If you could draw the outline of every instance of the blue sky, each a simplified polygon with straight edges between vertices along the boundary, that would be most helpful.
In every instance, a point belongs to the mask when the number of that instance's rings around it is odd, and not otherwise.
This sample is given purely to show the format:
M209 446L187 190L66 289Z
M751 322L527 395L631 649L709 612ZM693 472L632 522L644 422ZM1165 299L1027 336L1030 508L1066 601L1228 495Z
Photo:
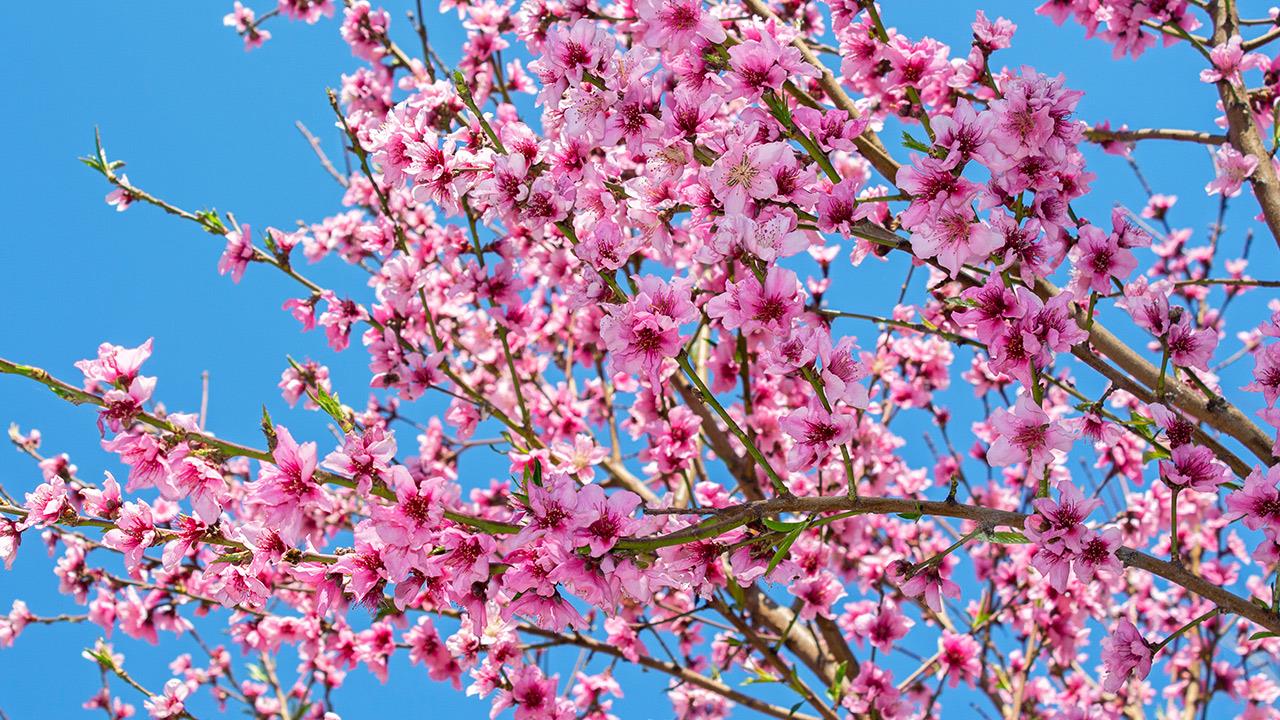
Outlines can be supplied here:
M209 426L221 436L255 444L262 403L299 435L325 441L325 424L312 413L287 411L276 386L287 355L330 363L336 391L355 405L365 396L365 361L359 348L338 357L327 350L320 334L303 335L279 305L295 291L285 279L253 266L238 286L215 273L221 242L147 207L118 214L104 204L105 183L75 159L91 151L94 126L99 126L110 158L126 160L132 181L186 208L217 207L258 228L320 219L340 210L341 190L320 168L293 123L302 119L336 157L337 137L323 91L359 65L338 37L336 20L312 26L274 21L267 46L250 54L221 22L231 3L137 1L126 4L64 1L56 14L37 3L14 3L0 32L9 56L11 109L0 117L10 169L2 202L7 235L0 247L0 357L42 366L75 383L74 361L91 355L102 340L133 346L154 335L156 351L146 370L160 378L157 394L170 409L196 410L202 370L211 374ZM1201 61L1187 48L1152 51L1140 61L1111 62L1109 47L1032 14L1033 2L980 2L990 16L1005 15L1020 25L1013 49L996 56L1005 65L1030 64L1047 73L1065 72L1069 86L1087 91L1078 116L1091 122L1212 130L1214 93L1195 79ZM97 635L96 627L31 627L12 649L0 651L0 707L13 719L72 716L97 685L97 671L78 655ZM87 479L120 466L98 447L92 411L68 406L33 384L0 376L0 423L40 428L46 452L68 452ZM338 708L347 719L376 717L411 706L463 717L487 717L488 705L433 683L400 656L385 690L361 670L354 671ZM1217 206L1202 194L1210 163L1203 148L1169 143L1141 147L1138 157L1156 189L1181 196L1173 221L1202 235ZM968 43L975 4L948 0L897 0L886 5L885 21L914 36L928 33L960 49ZM20 596L41 616L75 609L57 588L36 537L29 535L12 573L0 573L0 611ZM840 259L831 305L881 313L891 308L906 265L851 267ZM1140 207L1143 193L1120 159L1092 152L1091 169L1100 176L1081 208L1101 222L1116 201ZM117 635L116 644L145 685L162 686L172 645L158 651ZM653 678L640 682L619 706L624 717L669 717L670 709ZM10 492L30 490L39 480L31 461L7 448L0 448L0 481ZM457 16L430 13L432 41L448 62L456 58ZM363 278L338 264L322 264L306 272L323 283L363 291ZM1254 275L1273 275L1275 249L1266 238L1255 245ZM1227 248L1237 248L1249 219L1240 202L1229 216ZM926 423L908 421L897 430L916 446ZM394 26L407 33L404 12L413 3L391 3ZM906 451L911 463L932 464L922 447ZM480 483L502 468L476 468ZM848 329L866 337L869 328L850 324ZM1228 353L1238 347L1230 337L1221 346ZM887 133L894 154L906 156ZM1246 381L1229 375L1227 388ZM962 387L952 397L971 397Z

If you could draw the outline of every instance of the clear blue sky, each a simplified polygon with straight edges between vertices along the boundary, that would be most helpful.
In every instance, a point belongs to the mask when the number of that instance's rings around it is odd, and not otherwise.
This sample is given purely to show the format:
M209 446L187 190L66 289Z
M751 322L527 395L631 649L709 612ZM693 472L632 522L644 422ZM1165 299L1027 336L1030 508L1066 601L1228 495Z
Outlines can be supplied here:
M338 37L336 20L314 26L272 21L273 40L251 54L221 21L230 1L97 3L79 0L57 4L14 3L1 30L7 56L10 109L0 117L9 170L0 197L7 223L0 247L0 356L41 366L76 382L72 361L90 356L102 340L132 346L154 335L156 351L146 370L160 378L157 394L170 409L196 410L202 370L212 375L209 427L222 436L255 444L262 403L299 435L325 441L324 422L300 409L289 413L275 388L287 354L330 363L336 389L353 405L364 397L365 359L358 346L340 357L329 353L320 334L303 335L279 305L294 289L262 267L252 267L239 286L215 272L222 243L181 222L140 206L119 215L102 203L106 184L75 159L91 151L94 125L100 126L109 157L126 160L132 181L186 208L216 206L259 228L315 221L339 211L340 188L321 170L293 125L300 118L336 153L336 134L323 91L358 66ZM1030 12L1035 3L1004 1L976 5L1019 23L1014 48L997 56L998 62L1066 73L1069 86L1087 91L1079 117L1141 127L1212 129L1213 91L1195 79L1200 62L1189 49L1155 50L1139 61L1111 62L1107 45L1083 41L1079 27L1058 28ZM31 627L12 650L0 651L0 706L12 720L71 716L98 685L97 671L78 655L98 634L97 627ZM0 424L42 429L46 452L68 452L87 479L120 468L111 456L99 449L92 411L68 406L32 384L0 376ZM488 705L433 683L401 655L384 690L362 670L354 671L337 708L350 720L414 708L461 717L487 717ZM1194 226L1200 238L1216 206L1202 195L1210 162L1201 147L1152 144L1138 154L1157 191L1179 194L1174 225ZM950 0L898 0L886 4L886 21L911 35L930 34L960 49L968 43L975 4ZM30 533L12 573L0 573L0 613L18 596L42 616L76 609L56 591L50 560ZM830 300L833 306L883 312L891 306L906 265L847 267L847 242ZM1120 160L1093 152L1090 168L1100 176L1082 209L1101 220L1116 201L1140 207L1143 193ZM139 679L154 689L164 684L172 640L161 652L117 634L115 641ZM653 678L635 685L617 708L624 717L670 717L669 706ZM32 462L7 447L0 447L0 481L10 492L30 490L39 480ZM431 38L447 60L456 59L456 16L431 14ZM363 280L344 266L326 264L309 272L324 283L363 292ZM926 425L907 422L897 429L914 445L907 458L916 465L932 465L918 438ZM1266 239L1256 245L1254 275L1274 275L1276 248ZM1237 210L1224 242L1236 249L1248 218ZM404 12L412 2L390 3L397 31L405 33ZM957 694L943 700L953 711L968 712ZM475 467L477 483L501 470ZM1244 384L1242 362L1226 386ZM575 657L565 654L560 672L567 673ZM957 388L952 398L970 398L968 388ZM866 338L867 326L848 327ZM1172 86L1154 79L1178 77Z

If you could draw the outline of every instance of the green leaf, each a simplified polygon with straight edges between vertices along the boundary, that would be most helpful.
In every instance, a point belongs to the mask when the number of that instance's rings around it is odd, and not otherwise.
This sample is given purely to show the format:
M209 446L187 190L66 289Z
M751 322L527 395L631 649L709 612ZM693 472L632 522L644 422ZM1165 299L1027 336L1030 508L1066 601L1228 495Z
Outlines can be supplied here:
M793 531L798 527L802 527L807 524L802 521L796 521L790 522L782 521L770 518L765 518L761 521L767 528L773 531L783 533L789 533Z
M270 681L267 675L259 665L250 663L252 664L247 665L251 678L260 683L269 683Z
M315 388L316 402L318 406L339 424L343 431L349 433L354 429L354 424L339 399L337 393L331 394L318 384Z
M1280 637L1280 633L1269 631L1260 631L1253 634L1248 638L1251 642L1273 637Z
M922 512L911 512L909 513L898 513L898 517L915 522L918 522L922 516Z
M775 676L760 669L756 669L756 676L746 678L742 683L743 686L748 685L768 683L775 683L780 682L780 679Z
M1154 425L1154 421L1151 419L1130 410L1129 419L1129 423L1136 426L1146 427Z
M843 682L847 674L848 668L848 661L843 661L838 666L832 681L827 691L828 696L832 699L833 702L839 703L843 694Z
M780 563L789 553L789 549L807 525L807 524L790 531L784 539L771 559L766 570L765 577L768 578Z
M989 542L1004 544L1027 544L1031 542L1027 537L1020 532L1014 531L998 531L989 533L986 536Z
M267 442L268 447L268 451L273 453L278 443L278 439L276 435L273 422L265 405L262 406L262 416L261 427Z
M195 213L198 221L205 227L207 232L217 235L225 235L228 230L215 210L200 210Z
M77 159L89 167L105 175L105 171L100 161L94 157L81 157Z
M930 146L912 136L909 132L903 130L902 137L902 145L906 148L926 153L930 152Z
M1170 454L1165 450L1161 448L1153 448L1144 452L1142 461L1144 465L1154 460L1164 460L1170 458Z

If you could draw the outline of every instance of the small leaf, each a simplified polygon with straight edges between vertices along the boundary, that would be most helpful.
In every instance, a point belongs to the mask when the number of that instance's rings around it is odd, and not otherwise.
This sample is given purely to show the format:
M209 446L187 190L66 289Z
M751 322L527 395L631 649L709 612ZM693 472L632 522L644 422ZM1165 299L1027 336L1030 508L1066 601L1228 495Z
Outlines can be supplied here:
M744 680L742 685L748 685L768 683L776 683L781 681L777 677L758 668L754 677L749 677Z
M898 513L898 516L903 519L912 521L917 522L922 518L922 512L911 512L909 513Z
M278 443L278 439L275 432L273 423L265 404L262 407L262 416L261 427L267 442L268 447L268 451L273 453Z
M998 531L989 533L986 536L989 542L1004 544L1027 544L1031 542L1027 537L1020 532L1014 531Z
M1280 633L1269 631L1260 631L1253 634L1248 638L1251 642L1273 637L1280 637Z
M903 131L902 136L902 142L903 146L909 149L927 153L930 151L930 146L915 138L908 131Z
M1144 452L1142 460L1143 464L1151 462L1154 460L1164 460L1170 458L1170 454L1162 448L1153 448Z
M802 527L806 524L802 521L787 522L765 517L762 522L767 528L773 531L783 533L789 533L793 531L798 527Z
M785 537L767 566L765 577L768 578L782 561L789 553L789 549L807 525L803 525L793 530Z
M839 703L843 694L843 682L847 674L848 666L848 661L842 661L839 665L831 683L827 691L828 696L832 699L833 702Z

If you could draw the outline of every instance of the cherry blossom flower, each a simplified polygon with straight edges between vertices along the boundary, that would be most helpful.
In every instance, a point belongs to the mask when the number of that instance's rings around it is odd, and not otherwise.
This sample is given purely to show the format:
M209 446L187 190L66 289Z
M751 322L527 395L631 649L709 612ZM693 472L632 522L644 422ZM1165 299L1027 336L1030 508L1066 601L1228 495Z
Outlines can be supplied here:
M781 426L794 442L787 456L787 467L791 470L809 470L830 455L836 447L847 444L853 436L854 419L851 415L826 410L815 400L808 405L796 410L781 420Z
M1254 362L1253 377L1255 381L1243 387L1244 390L1262 393L1265 402L1268 407L1273 406L1280 397L1280 343L1272 343L1259 348L1253 355Z
M1118 692L1133 678L1140 680L1145 679L1151 668L1153 652L1150 646L1137 629L1128 619L1122 618L1113 628L1109 637L1102 641L1103 652L1102 656L1106 672L1103 682L1103 688L1109 692Z
M158 538L150 506L143 501L125 503L114 528L103 535L103 545L124 553L126 566L131 575L140 578L140 567L144 552L155 543Z
M990 420L996 437L986 455L987 461L996 467L1022 462L1028 463L1028 472L1037 476L1049 463L1057 461L1057 453L1065 453L1070 450L1074 440L1071 431L1060 423L1052 421L1029 395L1021 395L1012 412L1000 407L993 412Z
M801 312L801 298L799 285L795 272L775 266L770 268L763 282L752 276L728 285L725 292L711 299L706 306L707 315L720 321L727 330L740 330L744 335L763 334L785 334L794 318Z
M1252 155L1243 155L1229 144L1224 144L1215 152L1214 161L1216 178L1204 187L1208 195L1220 195L1230 198L1239 196L1244 180L1252 176L1258 165L1258 159Z

